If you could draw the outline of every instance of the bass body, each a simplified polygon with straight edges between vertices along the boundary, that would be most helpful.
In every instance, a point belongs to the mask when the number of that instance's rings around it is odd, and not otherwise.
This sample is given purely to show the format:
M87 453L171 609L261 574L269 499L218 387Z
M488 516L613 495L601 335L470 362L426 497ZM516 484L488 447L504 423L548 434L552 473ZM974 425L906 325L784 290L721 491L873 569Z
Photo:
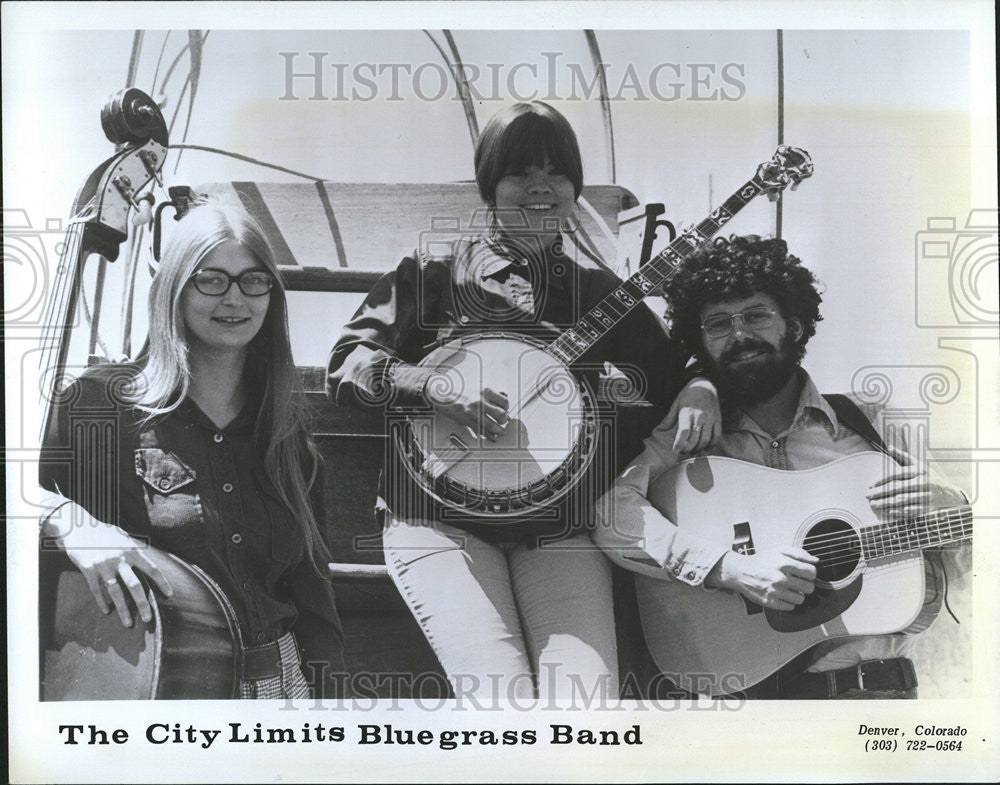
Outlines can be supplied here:
M152 621L144 624L136 613L132 627L124 627L117 614L102 614L82 577L62 551L42 551L39 576L41 701L71 700L224 699L237 696L241 647L235 612L220 588L200 568L150 546L145 553L172 585L173 593L169 598L159 593L142 573L137 573L151 603Z
M661 580L636 574L636 591L647 646L659 669L686 690L707 695L729 694L756 684L813 645L836 638L920 631L932 622L940 605L940 591L926 581L922 550L971 538L973 516L969 507L942 510L912 519L879 520L866 498L867 487L885 475L891 459L880 453L864 451L806 471L783 471L726 458L699 458L679 464L652 482L647 495L655 508L679 527L748 555L773 547L799 546L818 557L816 590L791 612L765 610L730 590L706 591L671 579Z

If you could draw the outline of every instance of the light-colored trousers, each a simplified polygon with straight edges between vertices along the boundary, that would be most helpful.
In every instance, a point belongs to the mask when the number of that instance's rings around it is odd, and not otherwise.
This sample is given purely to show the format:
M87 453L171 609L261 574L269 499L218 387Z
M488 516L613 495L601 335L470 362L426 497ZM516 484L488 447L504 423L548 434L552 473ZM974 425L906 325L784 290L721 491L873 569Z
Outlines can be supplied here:
M531 548L522 543L493 544L442 522L401 519L388 513L383 532L385 557L390 575L433 648L457 695L496 700L550 699L618 700L617 658L610 563L585 535Z

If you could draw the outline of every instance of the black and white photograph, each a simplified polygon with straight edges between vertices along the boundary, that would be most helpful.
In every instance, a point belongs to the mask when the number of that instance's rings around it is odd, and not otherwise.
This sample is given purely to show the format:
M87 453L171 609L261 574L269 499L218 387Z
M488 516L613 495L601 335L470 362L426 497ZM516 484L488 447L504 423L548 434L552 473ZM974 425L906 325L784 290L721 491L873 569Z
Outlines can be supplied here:
M995 9L987 2L650 2L9 3L3 4L3 232L9 776L11 782L969 781L1000 778L997 556L1000 552L1000 252L998 248Z

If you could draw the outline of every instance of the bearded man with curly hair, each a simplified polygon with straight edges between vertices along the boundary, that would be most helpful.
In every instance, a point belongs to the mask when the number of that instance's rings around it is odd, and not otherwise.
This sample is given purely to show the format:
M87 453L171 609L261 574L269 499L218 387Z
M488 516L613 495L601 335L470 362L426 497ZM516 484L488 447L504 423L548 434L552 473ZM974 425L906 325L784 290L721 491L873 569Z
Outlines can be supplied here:
M882 413L875 405L859 404L846 396L822 396L800 364L820 319L821 294L815 277L788 249L784 240L734 236L708 242L680 264L665 288L672 331L697 358L718 389L724 415L703 456L721 456L780 470L809 470L854 453L877 450L887 453L896 463L866 493L874 512L884 517L908 516L967 503L962 491L931 475L884 433ZM724 589L745 597L747 613L792 613L811 597L817 585L817 556L793 544L757 549L701 536L697 525L675 525L648 501L650 484L684 458L673 449L674 429L662 422L644 442L644 449L599 502L594 539L614 562L638 574L636 580L679 582L694 591ZM809 648L739 695L758 698L916 697L916 675L909 657L913 636L893 634L829 638ZM645 637L654 660L678 632L667 624L669 592L638 592ZM925 550L928 574L933 581L941 568ZM741 487L713 488L713 492L741 495ZM657 662L661 671L670 670L670 662Z
M815 333L821 299L815 276L788 252L786 243L779 239L762 239L753 235L745 237L721 238L699 250L680 266L665 288L674 335L722 381L730 398L730 407L759 403L770 399L785 387L804 355L806 343ZM760 337L747 320L768 319L771 328L778 318L787 326L777 347L769 347L766 335ZM712 304L703 318L710 319L718 312L721 316L719 331L727 332L721 339L734 338L728 343L702 331L703 309ZM749 313L739 318L739 325L733 323L725 306L741 300L752 300ZM795 385L790 385L785 393L793 393ZM712 357L715 349L721 349L720 356Z

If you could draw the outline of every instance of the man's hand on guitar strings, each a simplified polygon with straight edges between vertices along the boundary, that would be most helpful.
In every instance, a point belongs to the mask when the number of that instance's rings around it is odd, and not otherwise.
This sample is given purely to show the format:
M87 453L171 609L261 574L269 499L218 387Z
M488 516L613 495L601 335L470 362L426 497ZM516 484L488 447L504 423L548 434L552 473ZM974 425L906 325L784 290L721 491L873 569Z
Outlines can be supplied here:
M738 592L749 600L766 608L779 611L791 611L804 602L806 595L813 592L815 583L817 558L803 549L789 546L781 548L767 549L751 555L740 554L734 551L726 553L704 579L707 586L725 588Z
M696 377L685 386L674 401L665 420L667 427L671 427L676 424L677 430L672 449L681 454L689 454L709 448L721 434L722 416L717 391L710 381L701 377Z
M874 511L891 518L910 518L941 508L960 506L966 504L965 496L959 489L931 476L926 466L906 452L889 444L888 449L890 456L900 465L870 487L867 497Z

